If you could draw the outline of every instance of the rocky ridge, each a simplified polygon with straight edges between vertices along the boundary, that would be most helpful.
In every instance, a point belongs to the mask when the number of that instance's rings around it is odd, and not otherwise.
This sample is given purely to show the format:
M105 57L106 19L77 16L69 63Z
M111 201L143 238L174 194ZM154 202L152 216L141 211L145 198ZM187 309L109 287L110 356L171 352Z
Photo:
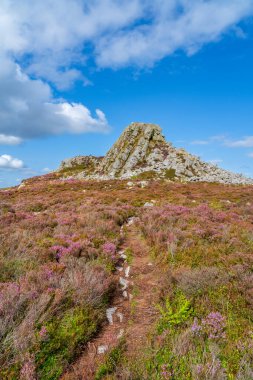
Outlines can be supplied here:
M154 124L144 123L131 123L124 131L117 141L103 158L97 158L92 156L84 157L80 156L73 159L63 161L59 170L78 167L84 169L74 176L80 179L98 179L102 180L111 179L126 179L135 177L156 178L166 178L172 180L178 180L188 182L216 182L228 184L253 184L253 179L222 169L213 164L202 161L200 158L190 154L183 149L175 148L171 143L167 142L162 134L160 126Z

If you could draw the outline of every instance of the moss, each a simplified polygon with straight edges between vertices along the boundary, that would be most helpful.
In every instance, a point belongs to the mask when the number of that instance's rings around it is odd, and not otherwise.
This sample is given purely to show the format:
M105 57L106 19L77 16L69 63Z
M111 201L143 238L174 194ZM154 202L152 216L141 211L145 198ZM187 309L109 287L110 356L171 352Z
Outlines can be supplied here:
M168 169L165 171L165 178L168 179L174 179L176 175L176 170L172 168Z
M132 177L131 179L143 180L147 180L152 179L157 177L157 173L154 171L146 171L144 172Z
M80 165L74 165L70 167L65 167L67 168L62 169L58 172L61 176L66 177L70 176L75 175L81 172L85 172L87 175L93 173L95 169L95 165L94 164L90 164L89 166L82 164L78 164Z
M38 374L41 380L54 380L59 378L67 364L73 360L81 346L88 342L97 329L100 318L96 312L91 310L89 307L86 308L78 306L66 312L62 318L54 318L48 323L45 326L48 332L48 338L44 341L41 342L39 351L36 355L36 362Z

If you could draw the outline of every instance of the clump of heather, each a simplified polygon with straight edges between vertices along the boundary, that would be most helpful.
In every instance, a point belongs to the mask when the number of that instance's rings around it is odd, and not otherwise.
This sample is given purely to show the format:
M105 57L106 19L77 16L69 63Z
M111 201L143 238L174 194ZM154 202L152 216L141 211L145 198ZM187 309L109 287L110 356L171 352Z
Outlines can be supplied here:
M34 360L34 356L27 354L25 358L24 363L21 369L20 374L20 380L35 380L37 379L36 372L36 368Z
M108 243L103 244L102 249L104 254L108 257L113 261L115 261L117 259L116 256L116 252L117 248L115 244L110 242L106 242Z
M206 318L202 319L202 325L204 329L207 334L209 339L213 339L216 340L221 339L226 337L225 329L226 325L226 321L225 317L220 314L222 313L216 312L211 312Z
M203 318L200 323L199 323L197 318L194 318L194 321L191 327L191 330L194 336L199 336L202 334L206 334L209 339L214 340L224 339L226 336L225 330L226 326L226 321L225 317L220 314L222 313L216 312L212 312L207 315L207 317Z
M202 327L198 322L197 318L194 318L194 321L191 327L191 330L194 335L199 336L200 336L202 331Z
M164 364L161 367L161 372L160 372L162 379L168 380L172 379L173 375L173 374L168 365Z

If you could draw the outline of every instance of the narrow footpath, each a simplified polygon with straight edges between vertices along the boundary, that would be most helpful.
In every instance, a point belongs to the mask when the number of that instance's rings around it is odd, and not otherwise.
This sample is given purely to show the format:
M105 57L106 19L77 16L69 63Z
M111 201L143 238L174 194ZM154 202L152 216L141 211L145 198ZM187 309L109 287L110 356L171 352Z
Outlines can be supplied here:
M97 337L88 343L87 347L82 355L61 378L63 380L93 380L95 375L96 369L103 360L104 355L117 345L120 338L124 338L126 342L126 350L125 355L130 357L143 346L148 332L157 317L157 312L154 306L158 299L161 287L159 269L151 261L148 248L144 240L140 237L136 225L136 218L130 218L126 224L121 228L121 232L124 242L117 252L118 258L118 262L115 274L115 279L117 286L111 305L106 311L107 323L101 330ZM132 253L131 258L127 260L126 250Z

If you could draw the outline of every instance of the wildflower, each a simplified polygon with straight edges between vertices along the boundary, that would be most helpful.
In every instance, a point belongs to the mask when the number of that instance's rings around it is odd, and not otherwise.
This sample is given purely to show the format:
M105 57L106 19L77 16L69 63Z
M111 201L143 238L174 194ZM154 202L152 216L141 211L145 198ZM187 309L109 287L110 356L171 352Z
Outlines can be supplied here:
M116 253L116 245L112 243L106 243L102 246L104 253L105 253L113 255Z
M35 380L36 378L36 369L34 361L34 357L28 354L22 367L20 373L20 379L23 380Z
M105 243L102 247L103 251L106 255L111 256L109 257L113 260L116 260L116 245L113 243L107 242L109 243Z
M197 317L196 319L195 317L192 327L191 325L191 330L194 335L199 336L202 330L201 324L200 326L198 323Z
M163 364L161 367L161 375L164 379L168 379L168 380L172 378L173 375L172 370L171 372L168 368L168 365L167 364Z
M46 326L42 326L40 331L39 332L39 336L43 339L45 339L47 336L48 332Z
M225 319L219 312L211 312L206 318L202 320L202 324L204 327L208 335L209 339L218 339L225 338L225 332L224 330L226 326Z

